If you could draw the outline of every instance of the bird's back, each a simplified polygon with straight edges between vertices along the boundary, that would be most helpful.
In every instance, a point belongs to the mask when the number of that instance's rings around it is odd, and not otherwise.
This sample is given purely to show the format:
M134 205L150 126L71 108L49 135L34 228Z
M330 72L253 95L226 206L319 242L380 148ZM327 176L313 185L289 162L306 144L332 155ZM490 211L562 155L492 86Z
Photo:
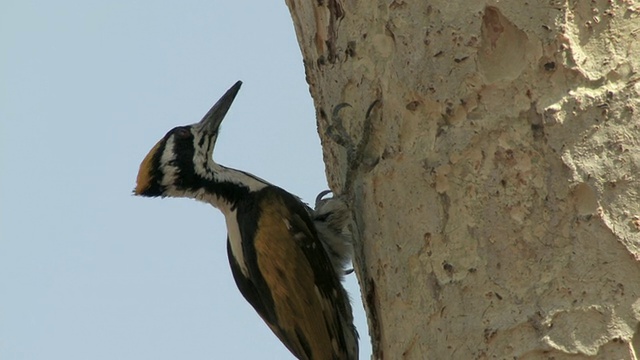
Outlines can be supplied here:
M320 241L307 211L302 203L294 196L275 186L270 186L255 193L250 202L238 202L236 212L241 231L243 253L249 277L245 276L229 250L230 260L235 279L241 292L285 345L300 359L357 359L357 335L353 326L350 304L345 292ZM247 226L247 222L254 222L254 226Z

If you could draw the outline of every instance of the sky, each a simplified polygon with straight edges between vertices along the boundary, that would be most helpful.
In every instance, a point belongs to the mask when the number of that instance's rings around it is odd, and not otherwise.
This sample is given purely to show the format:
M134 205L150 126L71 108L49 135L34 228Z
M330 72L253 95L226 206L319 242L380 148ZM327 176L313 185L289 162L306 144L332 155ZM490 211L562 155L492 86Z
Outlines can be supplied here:
M224 122L214 155L218 163L253 173L313 203L316 194L327 187L313 107L290 15L284 1L184 1L180 2L67 0L54 1L4 0L0 3L0 252L0 360L61 359L289 359L293 358L239 293L232 278L226 255L226 230L222 214L213 207L187 199L151 199L132 196L138 167L145 154L170 128L199 121L214 102L237 80L245 82ZM354 302L356 325L361 335L360 359L368 359L371 352L366 322L355 275L349 275L345 284Z

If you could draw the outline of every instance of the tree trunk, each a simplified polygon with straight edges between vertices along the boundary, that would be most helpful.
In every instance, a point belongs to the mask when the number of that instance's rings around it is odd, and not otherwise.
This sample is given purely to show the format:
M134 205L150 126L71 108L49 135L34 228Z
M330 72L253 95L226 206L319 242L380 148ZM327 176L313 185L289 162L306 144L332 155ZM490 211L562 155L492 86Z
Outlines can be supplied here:
M636 359L640 354L640 119L640 4L633 1L419 1L287 0L304 58L307 79L315 104L329 182L334 191L348 195L355 218L357 240L355 266L362 290L376 359L563 359L567 358Z

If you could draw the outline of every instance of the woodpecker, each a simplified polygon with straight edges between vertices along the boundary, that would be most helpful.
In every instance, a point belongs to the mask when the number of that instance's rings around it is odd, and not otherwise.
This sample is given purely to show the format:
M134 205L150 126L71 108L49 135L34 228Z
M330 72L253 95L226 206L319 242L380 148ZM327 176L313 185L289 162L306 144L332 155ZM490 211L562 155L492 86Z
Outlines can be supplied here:
M352 360L358 358L358 335L354 326L349 298L341 283L344 265L348 260L343 246L325 244L318 235L322 232L324 238L340 239L345 223L342 219L346 217L337 199L320 199L320 208L315 210L309 208L296 196L250 173L226 167L215 162L212 157L220 126L242 84L239 80L224 94L198 123L173 128L152 148L141 163L134 194L147 197L168 197L191 198L213 205L223 213L227 228L227 253L234 279L241 293L285 346L299 359L323 359Z

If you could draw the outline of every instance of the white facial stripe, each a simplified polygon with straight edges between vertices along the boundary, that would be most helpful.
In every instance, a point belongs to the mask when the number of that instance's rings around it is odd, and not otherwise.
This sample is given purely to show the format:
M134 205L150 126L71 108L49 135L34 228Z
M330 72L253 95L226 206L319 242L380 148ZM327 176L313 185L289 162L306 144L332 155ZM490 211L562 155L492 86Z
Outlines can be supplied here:
M165 170L161 181L161 185L168 187L175 183L177 176L177 169L175 166L169 165L171 161L174 161L176 157L174 150L174 145L175 141L172 135L167 141L165 145L164 150L160 159L161 167Z
M204 178L211 180L213 179L213 175L207 169L208 159L211 158L211 152L209 152L209 137L203 133L198 132L193 129L192 128L192 132L194 136L194 144L195 150L193 160L195 172ZM198 145L203 141L203 146Z

